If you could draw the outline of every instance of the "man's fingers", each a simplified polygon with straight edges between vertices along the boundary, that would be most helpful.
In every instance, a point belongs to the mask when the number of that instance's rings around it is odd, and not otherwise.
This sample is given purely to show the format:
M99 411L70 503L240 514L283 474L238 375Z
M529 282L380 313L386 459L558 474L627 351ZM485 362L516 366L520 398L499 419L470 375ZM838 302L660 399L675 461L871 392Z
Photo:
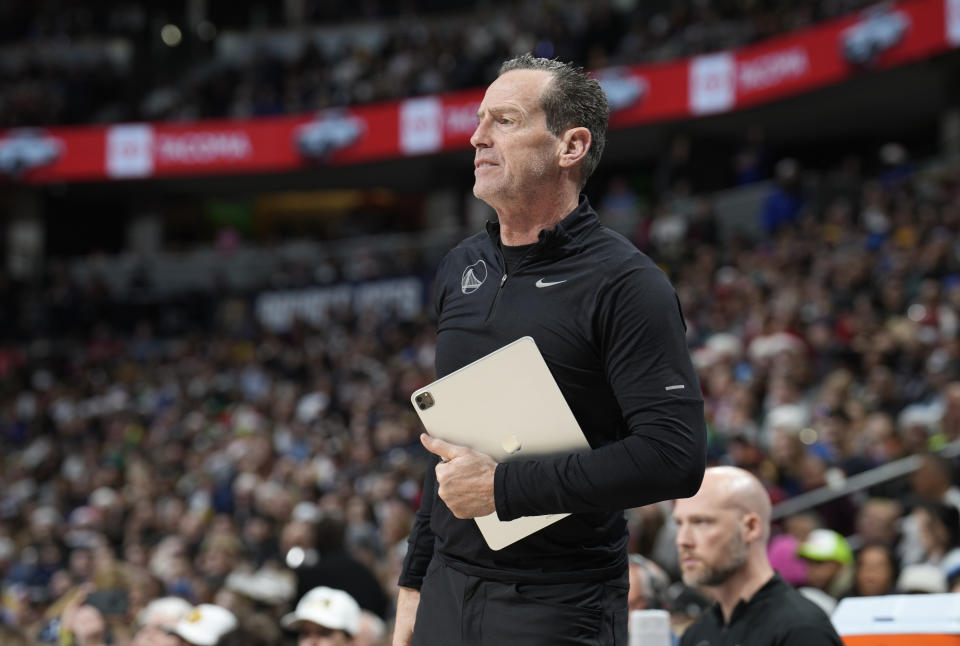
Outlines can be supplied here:
M451 460L467 453L470 450L466 447L450 443L438 438L435 438L423 432L420 437L422 443L425 448L445 461Z

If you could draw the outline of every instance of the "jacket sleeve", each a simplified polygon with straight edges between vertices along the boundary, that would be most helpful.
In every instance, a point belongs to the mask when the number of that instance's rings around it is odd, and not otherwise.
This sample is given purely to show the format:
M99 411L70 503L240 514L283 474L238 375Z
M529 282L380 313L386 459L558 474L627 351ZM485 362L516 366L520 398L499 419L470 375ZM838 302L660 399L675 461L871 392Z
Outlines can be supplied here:
M426 472L421 499L421 504L415 516L413 527L408 538L408 546L398 583L401 586L419 590L434 552L435 537L430 527L430 522L433 502L436 496L436 479L435 470L436 460L434 460Z
M706 430L701 392L685 340L685 325L677 296L663 272L654 267L623 266L599 291L593 326L605 375L618 403L628 431L621 439L590 451L549 460L508 462L498 465L495 476L495 501L498 518L509 521L521 516L563 512L578 513L626 509L665 500L692 496L698 491L705 467Z

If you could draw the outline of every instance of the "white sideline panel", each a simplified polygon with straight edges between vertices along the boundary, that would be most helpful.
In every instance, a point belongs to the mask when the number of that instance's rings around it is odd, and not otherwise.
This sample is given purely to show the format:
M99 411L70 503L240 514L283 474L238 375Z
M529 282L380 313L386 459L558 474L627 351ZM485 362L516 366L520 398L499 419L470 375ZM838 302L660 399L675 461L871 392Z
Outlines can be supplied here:
M960 594L949 593L943 594L892 595L872 597L860 597L843 599L831 617L832 623L841 636L880 634L935 634L960 635Z

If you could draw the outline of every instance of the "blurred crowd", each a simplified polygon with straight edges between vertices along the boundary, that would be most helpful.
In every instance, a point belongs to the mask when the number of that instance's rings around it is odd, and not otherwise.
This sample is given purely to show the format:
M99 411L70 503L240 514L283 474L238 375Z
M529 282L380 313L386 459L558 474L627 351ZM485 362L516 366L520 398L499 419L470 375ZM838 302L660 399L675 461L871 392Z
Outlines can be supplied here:
M418 433L407 395L428 380L432 370L432 327L425 321L407 325L343 312L321 330L301 328L282 337L228 338L199 333L195 338L153 338L145 323L131 339L96 334L79 342L23 344L21 357L10 356L3 377L3 468L0 519L0 575L3 581L3 619L44 640L56 639L64 606L84 584L116 592L110 603L93 604L106 617L115 643L126 643L136 617L155 597L178 596L194 604L216 603L234 612L251 638L243 643L279 643L278 619L311 583L331 582L347 588L380 618L385 618L416 502L423 468L410 452Z
M236 633L252 646L291 644L313 618L328 629L347 626L355 644L386 644L398 572L428 461L417 440L419 425L408 396L433 378L434 328L427 309L411 319L388 309L335 309L323 324L300 322L282 333L263 328L249 296L218 291L193 298L186 318L112 297L95 276L83 283L56 263L44 284L15 286L0 280L0 589L0 642L92 645L165 643L147 640L171 635L189 644L212 646ZM822 488L837 488L849 477L912 455L918 462L913 472L778 520L769 558L782 576L830 612L844 596L960 590L960 491L955 458L960 424L960 167L948 160L917 164L901 145L888 144L875 160L851 155L832 166L811 168L790 157L769 165L761 134L752 132L735 158L730 183L764 188L749 236L723 227L685 137L675 138L644 190L631 175L614 175L591 197L603 220L653 257L671 277L685 312L688 338L704 397L711 464L733 464L758 475L776 504ZM668 608L678 631L710 603L680 582L669 502L627 511L632 555L631 608ZM382 275L324 259L292 269L276 287L301 287L322 279L362 280ZM372 252L363 265L414 271L427 263L405 247L402 261ZM310 599L321 598L343 613L317 615Z
M123 303L88 311L61 307L70 275L40 288L45 315L82 320L82 325L37 326L0 348L0 624L38 643L129 644L149 623L157 600L191 625L234 626L252 646L293 643L296 621L283 619L318 585L346 591L358 602L372 644L385 643L397 578L427 461L408 395L433 378L434 328L427 312L408 320L388 311L336 310L324 325L299 324L280 334L261 328L248 301L228 294L208 294L210 317L172 333L145 318L123 327ZM902 147L884 147L879 164L852 156L829 168L806 168L794 159L780 160L756 214L755 238L723 233L707 195L699 194L680 140L654 175L658 199L649 207L630 177L614 177L594 200L602 217L662 264L678 291L705 400L711 463L737 465L757 474L777 503L906 456L920 456L917 471L778 521L770 552L775 568L829 611L845 596L954 590L960 576L960 492L954 459L933 453L960 440L960 168L945 162L915 164ZM631 607L669 607L679 628L710 602L679 583L669 502L627 511L635 571ZM5 297L3 311L29 315ZM234 620L214 618L226 610Z
M524 51L571 61L591 69L615 65L664 60L733 47L804 27L875 3L871 0L808 0L786 4L769 0L697 0L676 3L617 0L590 3L493 0L485 3L385 2L244 3L224 13L212 4L206 17L141 4L87 3L80 5L50 0L38 6L14 4L0 10L0 46L6 53L0 60L0 128L150 119L182 119L291 113L483 86L492 79L501 60ZM217 48L218 33L230 31L247 42L244 55L237 55L237 48ZM160 44L160 26L179 23L174 48ZM345 21L358 30L308 36L311 27L332 29ZM276 38L258 40L257 33L283 34L283 47L275 47ZM285 15L280 7L302 5L295 19Z

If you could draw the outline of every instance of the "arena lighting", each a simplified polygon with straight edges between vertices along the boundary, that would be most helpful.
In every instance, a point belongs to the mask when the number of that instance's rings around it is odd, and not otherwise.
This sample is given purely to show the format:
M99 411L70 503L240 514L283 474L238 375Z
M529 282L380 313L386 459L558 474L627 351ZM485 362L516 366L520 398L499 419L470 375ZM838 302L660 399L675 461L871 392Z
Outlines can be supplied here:
M160 34L162 40L168 47L176 47L182 42L182 33L179 27L173 24L167 24L162 27Z

